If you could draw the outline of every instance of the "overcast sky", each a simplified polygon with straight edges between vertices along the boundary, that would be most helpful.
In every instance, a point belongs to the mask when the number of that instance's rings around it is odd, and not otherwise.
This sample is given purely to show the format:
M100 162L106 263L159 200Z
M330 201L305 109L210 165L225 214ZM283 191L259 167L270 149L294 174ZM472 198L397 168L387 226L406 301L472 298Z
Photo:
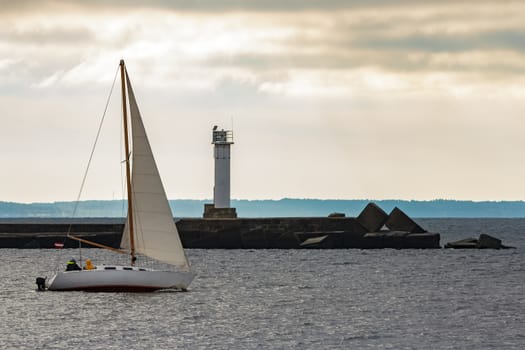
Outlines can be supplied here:
M525 200L525 3L520 1L306 1L236 1L230 0L170 1L0 1L0 201L33 202L75 200L120 58L125 59L168 196L172 199L198 199L213 197L213 165L211 131L214 125L234 130L235 143L232 154L232 198L420 199ZM82 199L121 199L121 151L119 89L115 88L95 158Z

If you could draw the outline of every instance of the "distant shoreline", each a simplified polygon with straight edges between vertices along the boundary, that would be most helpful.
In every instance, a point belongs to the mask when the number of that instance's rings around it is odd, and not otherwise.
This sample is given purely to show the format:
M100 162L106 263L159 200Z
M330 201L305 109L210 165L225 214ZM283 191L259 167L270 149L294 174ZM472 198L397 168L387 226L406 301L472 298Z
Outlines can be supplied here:
M396 206L414 218L525 218L525 201L478 201L440 200L419 201L413 200L334 200L308 199L290 199L286 198L278 200L232 200L232 207L236 207L239 217L253 218L260 217L325 217L334 212L343 213L349 217L357 216L368 202L374 202L389 213ZM27 218L43 219L66 218L71 218L74 210L75 202L31 203L0 202L0 218L8 219ZM123 218L125 214L125 206L121 200L90 200L79 202L75 218ZM184 217L193 218L202 217L204 204L213 202L209 200L171 200L170 204L175 217L180 218Z

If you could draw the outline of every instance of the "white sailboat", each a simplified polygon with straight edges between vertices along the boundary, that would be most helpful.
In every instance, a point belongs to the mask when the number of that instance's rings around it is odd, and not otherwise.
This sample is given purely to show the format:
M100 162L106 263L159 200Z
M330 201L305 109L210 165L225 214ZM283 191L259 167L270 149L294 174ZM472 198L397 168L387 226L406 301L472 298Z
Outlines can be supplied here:
M186 290L196 274L192 271L181 242L151 149L124 62L121 60L120 67L122 90L124 133L126 156L126 171L128 198L128 213L122 237L121 249L108 248L121 253L130 254L130 266L105 265L89 270L57 272L48 283L48 290L61 291L144 292L165 289L175 289ZM158 270L135 266L137 253L173 266L176 270ZM131 148L128 135L128 124L126 95L127 86L131 125ZM93 243L70 235L69 237L89 244ZM95 243L96 246L103 246Z

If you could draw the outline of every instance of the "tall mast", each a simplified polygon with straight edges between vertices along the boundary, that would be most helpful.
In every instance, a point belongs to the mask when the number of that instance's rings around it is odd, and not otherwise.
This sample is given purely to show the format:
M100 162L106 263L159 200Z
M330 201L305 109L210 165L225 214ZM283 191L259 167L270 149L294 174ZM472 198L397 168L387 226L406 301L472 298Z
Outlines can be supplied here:
M132 199L132 191L130 171L130 158L128 130L127 105L125 81L125 67L124 60L121 60L120 62L122 94L123 114L124 135L125 141L125 154L127 192L128 196L128 221L131 262L132 267L136 259L135 254L134 235L133 222Z

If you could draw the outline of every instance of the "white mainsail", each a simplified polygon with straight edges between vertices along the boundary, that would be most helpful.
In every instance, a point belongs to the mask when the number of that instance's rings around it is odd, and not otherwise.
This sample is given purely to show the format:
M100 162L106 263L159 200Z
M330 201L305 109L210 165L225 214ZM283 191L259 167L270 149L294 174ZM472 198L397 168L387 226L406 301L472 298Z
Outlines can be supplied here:
M185 254L160 177L150 146L127 72L126 78L130 110L132 143L132 172L131 176L132 190L132 203L135 252L178 267L186 271L190 270L189 263ZM129 250L129 216L128 214L121 242L121 248Z

